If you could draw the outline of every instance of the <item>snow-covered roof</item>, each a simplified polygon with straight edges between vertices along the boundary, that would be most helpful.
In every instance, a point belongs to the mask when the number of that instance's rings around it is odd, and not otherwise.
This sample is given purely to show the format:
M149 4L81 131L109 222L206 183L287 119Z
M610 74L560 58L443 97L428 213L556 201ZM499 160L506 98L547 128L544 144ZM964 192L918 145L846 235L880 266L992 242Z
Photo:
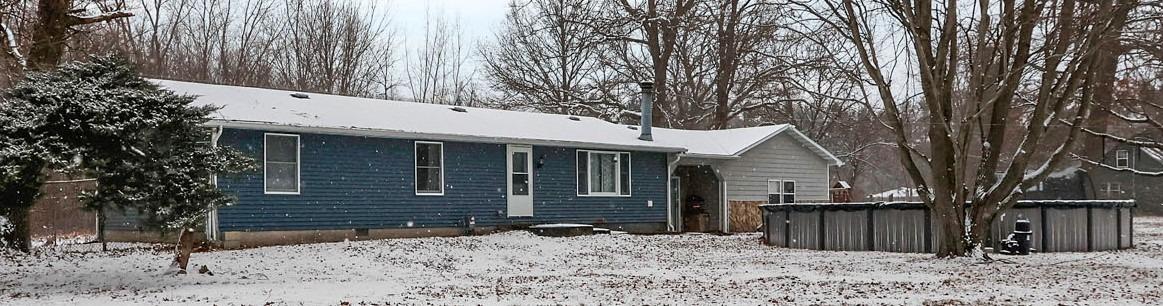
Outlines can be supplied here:
M909 187L898 187L900 188L893 189L870 195L868 196L871 198L901 198L918 197L919 195L917 189Z
M687 130L663 128L653 128L654 139L687 148L687 155L698 157L737 157L758 145L782 133L787 133L807 148L829 162L829 165L841 166L844 163L820 145L809 138L793 126L788 124L719 130Z
M502 110L374 99L314 93L307 94L308 98L296 98L293 91L162 80L153 80L158 84L177 93L199 96L194 104L221 106L211 124L237 128L316 132L326 134L340 134L497 143L511 143L668 152L679 152L702 157L735 157L778 134L787 132L834 165L843 164L836 157L789 125L781 125L708 131L653 128L654 141L639 140L640 132L637 127L612 123L591 117Z
M1163 164L1163 149L1143 147L1141 149L1144 154L1158 162Z

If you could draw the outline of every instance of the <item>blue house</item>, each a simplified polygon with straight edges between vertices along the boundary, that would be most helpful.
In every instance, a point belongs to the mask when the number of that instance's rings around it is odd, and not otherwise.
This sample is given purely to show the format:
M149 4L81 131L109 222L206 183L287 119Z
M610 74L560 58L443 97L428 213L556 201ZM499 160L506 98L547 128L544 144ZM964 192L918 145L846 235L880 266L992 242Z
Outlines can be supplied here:
M233 147L261 162L261 171L213 178L218 186L236 196L238 202L207 215L206 236L229 246L250 246L350 239L458 235L549 223L582 223L631 232L732 231L731 211L774 201L828 201L829 169L841 161L789 125L715 131L689 131L614 124L596 118L381 100L265 89L158 80L159 85L179 93L199 96L197 103L223 107L207 125L215 130L212 145ZM109 216L105 233L110 240L134 240L143 233L129 214Z

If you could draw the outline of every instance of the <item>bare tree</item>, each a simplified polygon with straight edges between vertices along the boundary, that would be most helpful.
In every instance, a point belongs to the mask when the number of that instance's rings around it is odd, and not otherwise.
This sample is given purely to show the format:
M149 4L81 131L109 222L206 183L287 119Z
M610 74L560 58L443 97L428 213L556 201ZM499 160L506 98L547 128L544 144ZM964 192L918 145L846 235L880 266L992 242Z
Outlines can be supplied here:
M525 3L513 3L503 26L494 36L494 42L482 46L481 51L484 76L500 96L496 99L498 107L514 109L527 109L552 113L596 116L612 121L621 121L622 116L633 113L623 98L607 94L609 87L618 86L608 76L608 68L601 61L599 54L606 45L578 21L594 20L600 1L533 0Z
M949 1L935 8L933 2L825 0L813 3L799 3L822 24L841 32L854 54L860 60L867 80L873 84L885 113L884 122L894 133L895 146L924 203L935 212L943 238L937 249L938 257L981 255L982 242L996 214L1012 206L1024 190L1047 176L1070 153L1093 102L1097 49L1112 40L1112 29L1121 24L1120 13L1133 7L1134 1L979 1L969 3ZM924 110L926 149L917 148L900 109L911 97L899 94L904 85L891 81L900 77L890 74L894 64L910 67L907 76L918 78L916 103ZM1028 106L1018 120L1011 118L1011 110L1020 105ZM1067 130L1061 137L1046 137L1051 127ZM1036 158L1038 151L1052 152L1043 158Z
M1101 78L1096 86L1096 107L1084 130L1087 136L1085 146L1075 157L1083 161L1084 168L1098 168L1149 176L1163 176L1163 172L1146 171L1132 167L1119 167L1107 164L1104 157L1107 142L1124 143L1146 148L1163 149L1163 119L1163 106L1160 102L1163 92L1163 50L1163 1L1142 1L1136 9L1123 13L1128 15L1126 24L1115 33L1120 39L1107 44L1098 53L1102 65L1099 71Z
M368 96L380 93L382 89L372 88L378 78L376 74L384 72L377 63L391 57L394 32L388 31L386 20L372 18L375 7L368 8L347 4L338 4L328 1L288 0L284 7L284 14L281 20L287 24L282 33L291 45L283 50L276 62L276 82L290 85L296 89L348 95Z
M592 32L610 43L611 47L605 57L607 64L612 66L615 72L620 73L619 79L637 82L644 80L652 80L656 94L653 105L652 121L655 126L669 127L678 125L670 116L673 110L669 76L672 61L678 47L678 38L690 22L698 1L688 0L646 0L634 3L628 0L608 0L603 5L603 17L593 20L583 20L575 21L587 27Z
M432 12L432 8L427 8L423 33L418 46L409 49L405 56L407 81L414 101L425 103L464 105L470 105L474 102L473 73L466 64L472 56L464 42L463 32L458 21L449 21L443 12Z

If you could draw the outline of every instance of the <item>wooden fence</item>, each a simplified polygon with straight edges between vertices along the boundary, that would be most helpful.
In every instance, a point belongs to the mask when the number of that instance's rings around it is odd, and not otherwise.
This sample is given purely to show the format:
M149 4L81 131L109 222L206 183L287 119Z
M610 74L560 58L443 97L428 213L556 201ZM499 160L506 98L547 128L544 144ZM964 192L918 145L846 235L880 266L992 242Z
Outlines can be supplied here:
M770 245L791 248L846 251L874 251L932 253L942 238L930 210L921 203L911 202L848 203L774 204L762 205L764 241ZM1033 249L1040 252L1073 252L1127 249L1133 246L1133 211L1135 204L1133 200L1091 200L1077 201L1032 200L1020 201L1012 208L998 215L992 224L989 244L998 250L1001 241L1013 231L1015 221L1020 218L1029 219L1033 230Z

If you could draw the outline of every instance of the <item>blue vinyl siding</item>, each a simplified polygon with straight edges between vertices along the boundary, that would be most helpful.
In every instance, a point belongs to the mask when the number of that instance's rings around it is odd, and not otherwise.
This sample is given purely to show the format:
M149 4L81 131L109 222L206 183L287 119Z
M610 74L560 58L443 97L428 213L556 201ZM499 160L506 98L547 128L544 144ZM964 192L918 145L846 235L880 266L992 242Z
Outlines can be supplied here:
M641 223L666 221L666 159L664 153L631 152L631 196L577 196L576 149L553 147L534 147L535 159L544 156L545 164L540 168L535 169L534 192L534 218L545 222L576 222L590 224L613 223ZM649 200L654 201L652 208L646 205Z
M415 195L413 140L310 134L301 134L301 193L297 195L263 194L263 176L261 171L219 178L219 186L238 197L237 204L219 209L219 226L222 231L306 230L318 229L459 227L466 216L476 216L478 226L556 222L613 223L666 222L666 166L664 153L634 152L632 157L633 197L576 197L575 149L543 147L534 147L534 217L507 218L505 144L444 142L444 196ZM255 158L261 166L263 131L227 129L219 140L220 145L234 147ZM538 168L536 160L544 155L544 165ZM654 207L647 207L646 200L654 200Z

